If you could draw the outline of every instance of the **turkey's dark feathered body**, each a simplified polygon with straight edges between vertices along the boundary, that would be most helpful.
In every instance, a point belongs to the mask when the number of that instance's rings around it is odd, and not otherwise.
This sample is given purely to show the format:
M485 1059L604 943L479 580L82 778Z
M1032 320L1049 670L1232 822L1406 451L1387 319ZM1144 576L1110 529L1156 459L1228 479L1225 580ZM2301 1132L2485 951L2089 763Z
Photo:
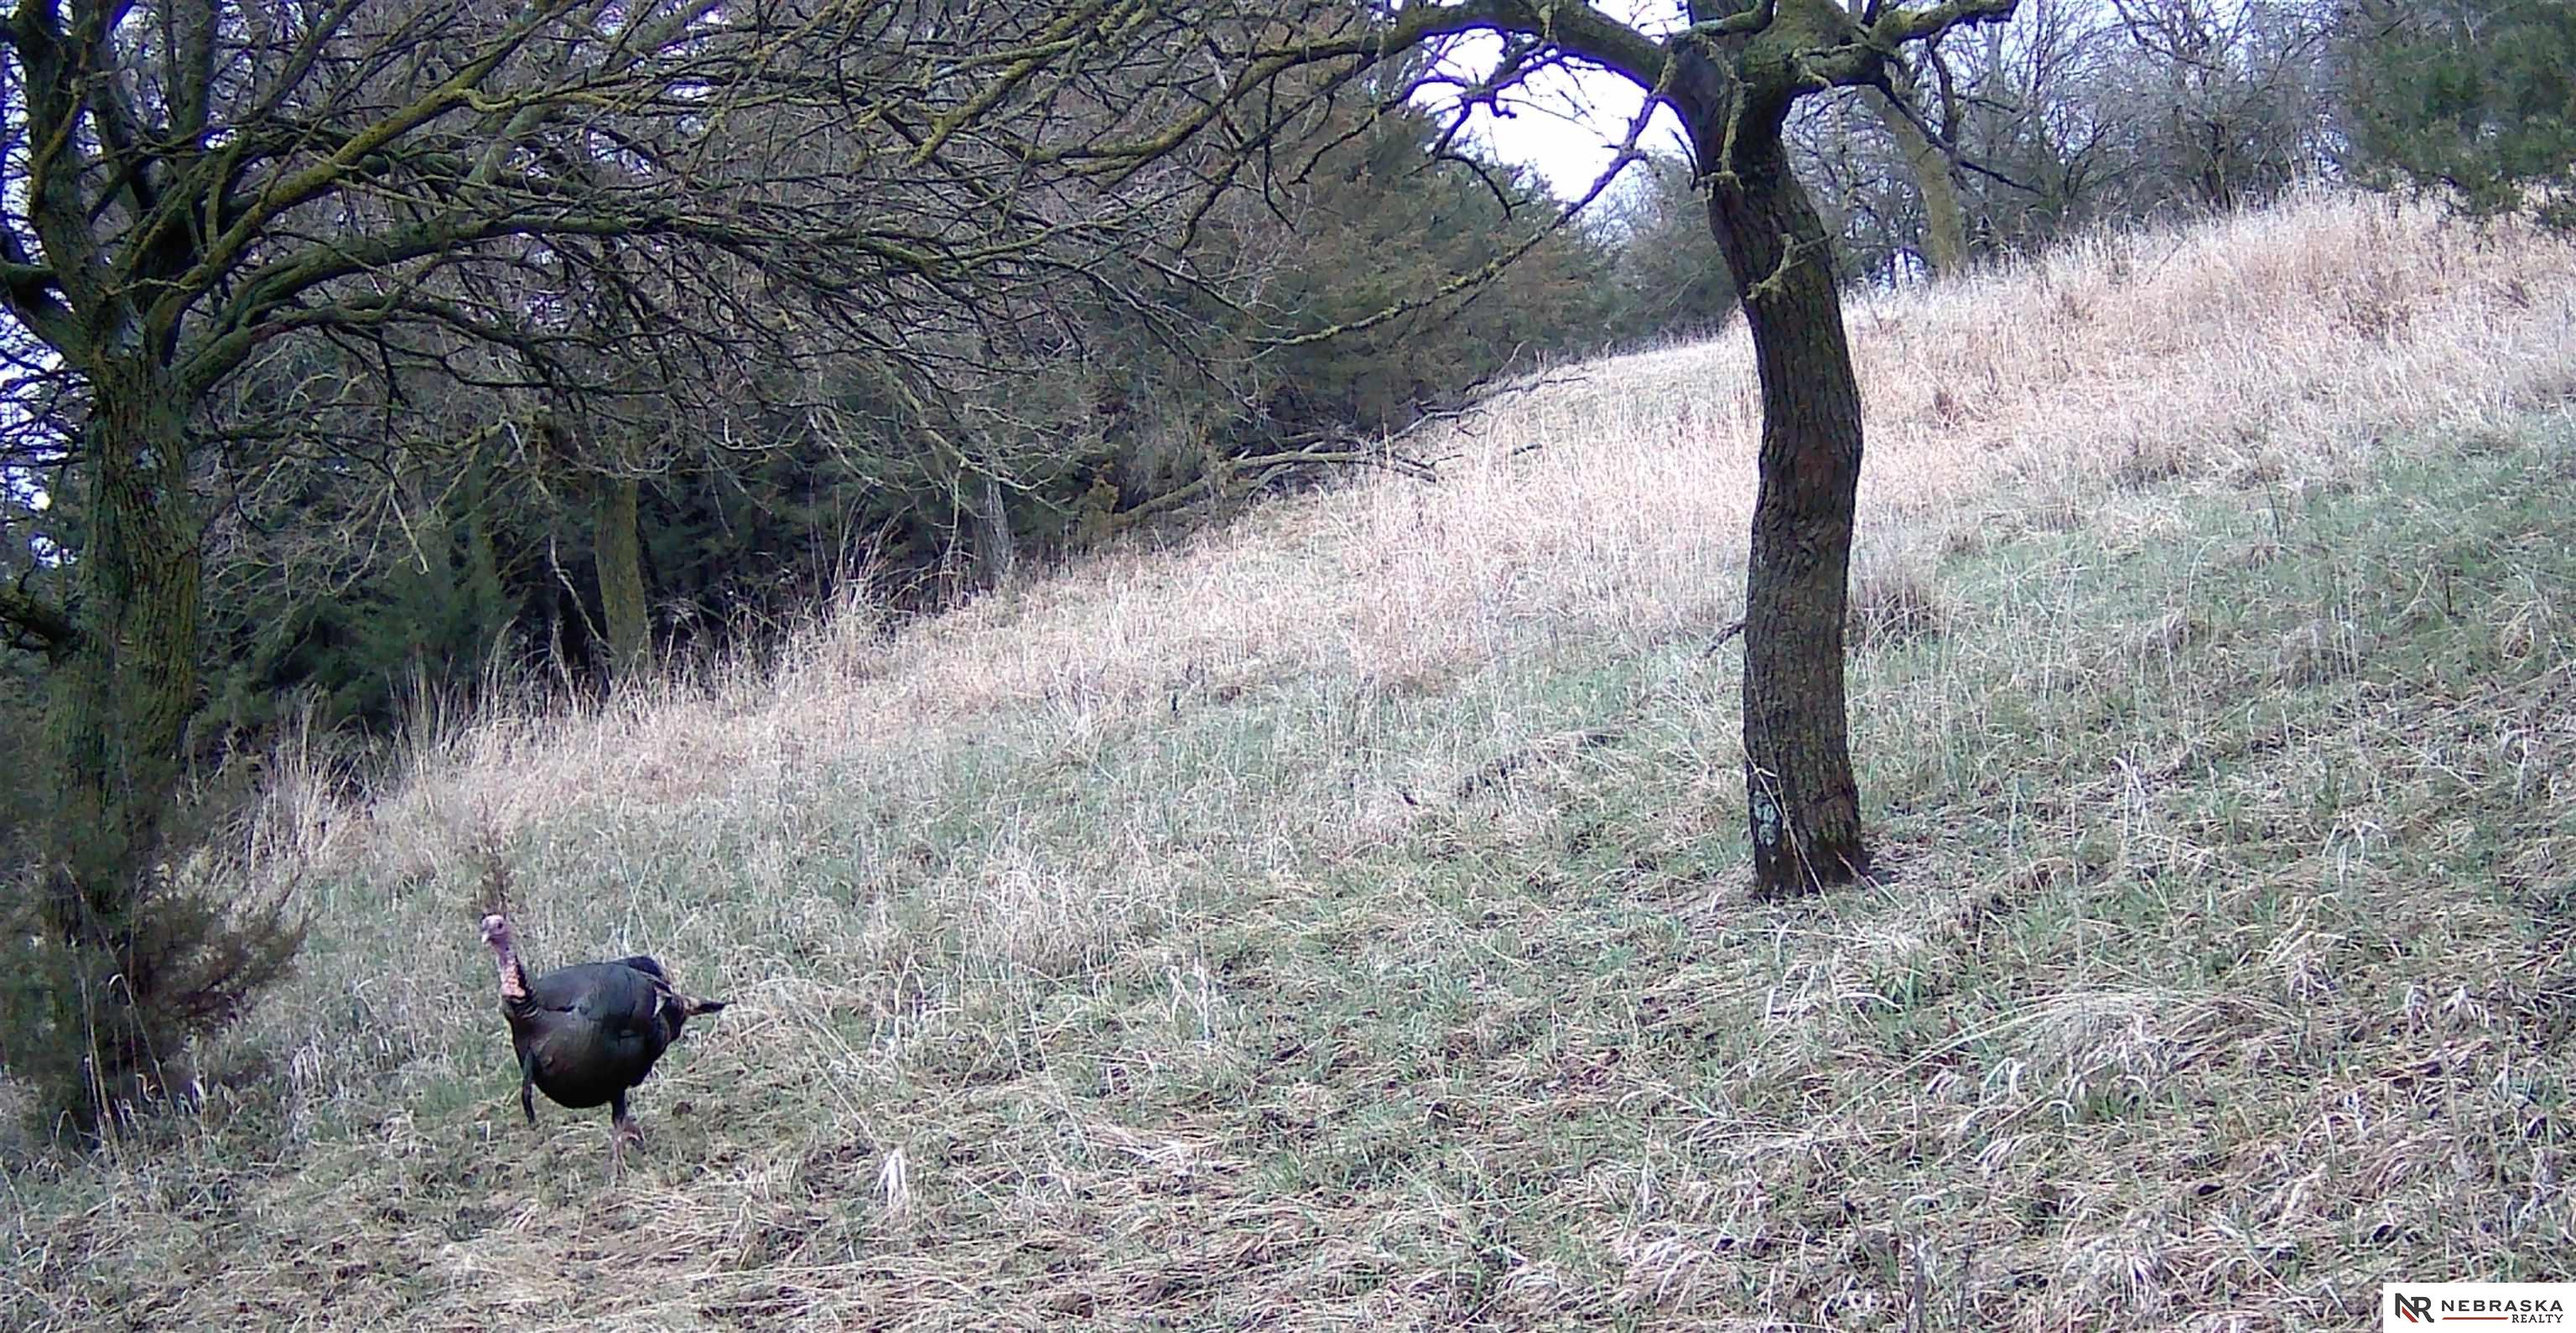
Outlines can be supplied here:
M545 974L528 984L528 999L503 1004L526 1079L552 1100L571 1109L601 1106L643 1081L686 1022L687 1011L652 958L638 957L618 961L570 966Z
M506 917L496 914L485 917L482 934L497 958L502 1006L522 1073L520 1100L527 1119L535 1123L533 1093L540 1090L559 1105L579 1109L608 1104L612 1107L611 1172L614 1177L625 1143L641 1134L628 1112L627 1093L645 1079L692 1015L720 1011L725 1002L680 995L657 960L643 956L563 967L530 981L518 957Z

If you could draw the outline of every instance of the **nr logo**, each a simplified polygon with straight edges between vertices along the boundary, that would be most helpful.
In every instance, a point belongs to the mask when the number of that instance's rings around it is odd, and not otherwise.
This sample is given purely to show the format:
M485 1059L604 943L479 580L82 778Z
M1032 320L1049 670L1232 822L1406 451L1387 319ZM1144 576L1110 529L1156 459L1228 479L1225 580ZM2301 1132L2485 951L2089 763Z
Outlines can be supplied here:
M2428 1295L2420 1296L2410 1296L2401 1292L2391 1292L2392 1315L2409 1323L2435 1323L2432 1297Z

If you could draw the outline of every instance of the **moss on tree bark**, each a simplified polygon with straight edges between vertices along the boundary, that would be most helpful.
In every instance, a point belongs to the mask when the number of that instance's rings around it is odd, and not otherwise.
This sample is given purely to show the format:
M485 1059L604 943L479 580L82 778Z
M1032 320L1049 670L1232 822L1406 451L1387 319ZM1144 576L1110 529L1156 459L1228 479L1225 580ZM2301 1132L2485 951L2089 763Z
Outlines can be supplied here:
M640 535L640 480L634 476L613 475L602 478L596 513L595 557L612 681L622 683L638 679L651 671L652 659L648 593L645 582Z
M187 725L197 706L201 622L202 556L199 525L189 487L184 402L154 365L110 362L93 373L93 406L82 444L93 481L90 528L77 567L79 638L53 683L50 736L59 768L51 855L63 888L52 908L55 926L68 935L113 939L127 928L132 886L160 853L166 815L178 785Z

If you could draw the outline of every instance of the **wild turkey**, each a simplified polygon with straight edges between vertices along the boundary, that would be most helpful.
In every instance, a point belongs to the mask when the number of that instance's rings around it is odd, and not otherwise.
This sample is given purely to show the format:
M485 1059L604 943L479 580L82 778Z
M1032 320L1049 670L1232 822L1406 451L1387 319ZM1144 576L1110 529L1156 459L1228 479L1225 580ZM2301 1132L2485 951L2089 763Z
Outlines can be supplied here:
M517 955L508 919L497 914L483 917L481 933L496 955L501 999L523 1076L520 1099L531 1126L535 1123L532 1089L569 1108L612 1107L610 1175L618 1173L627 1141L642 1138L628 1110L627 1092L643 1081L690 1017L722 1010L725 1002L683 996L674 989L661 965L648 955L563 967L530 981Z

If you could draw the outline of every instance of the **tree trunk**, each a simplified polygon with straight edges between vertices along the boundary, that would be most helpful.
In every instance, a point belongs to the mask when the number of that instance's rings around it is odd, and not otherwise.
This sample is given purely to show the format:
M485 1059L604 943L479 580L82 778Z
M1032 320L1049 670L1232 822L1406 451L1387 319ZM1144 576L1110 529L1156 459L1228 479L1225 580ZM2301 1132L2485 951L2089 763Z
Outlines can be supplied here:
M1743 735L1756 894L1778 897L1850 881L1868 868L1848 743L1844 673L1849 561L1863 444L1859 397L1822 222L1788 165L1780 128L1788 97L1771 106L1744 103L1730 125L1727 105L1694 118L1694 143L1709 190L1711 226L1737 283L1756 356L1763 409L1746 597Z
M187 475L186 416L178 393L156 366L106 366L92 374L93 409L83 442L92 518L76 561L82 636L54 684L51 732L59 785L52 836L53 861L61 873L52 923L67 936L113 946L134 924L127 918L158 855L179 780L188 723L198 705L202 551Z
M629 476L604 477L598 504L595 556L612 681L622 684L643 677L652 667L652 647L640 539L640 479Z
M1963 270L1967 257L1965 211L1949 156L1906 110L1917 106L1917 83L1911 66L1901 57L1884 61L1885 87L1868 99L1905 160L1925 210L1925 229L1920 253L1930 274L1944 276ZM1855 21L1864 21L1875 6L1874 0L1847 0L1846 8ZM1955 126L1944 131L1955 138Z
M123 362L91 368L92 407L82 442L81 480L87 483L90 521L76 554L78 641L51 680L49 728L56 790L48 832L45 925L70 948L55 1021L78 1024L78 1047L58 1070L67 1108L92 1128L106 1108L170 1086L162 1068L188 1033L161 1022L169 990L187 983L169 974L195 961L168 943L202 938L206 913L160 893L160 863L179 792L188 726L199 705L201 553L199 528L189 490L185 408L165 372L149 363Z
M1945 277L1963 270L1967 255L1965 212L1948 155L1893 98L1913 98L1916 82L1900 60L1887 61L1889 89L1870 99L1904 157L1923 204L1926 220L1921 252L1929 273Z
M472 639L476 657L469 683L479 686L482 672L491 665L495 647L508 632L516 610L504 593L492 531L494 524L489 496L489 462L479 449L467 462L461 490L466 528L465 566L461 594L476 627Z
M1009 579L1016 565L1016 548L1010 525L1005 491L999 480L988 472L980 477L980 499L974 515L975 548L979 582L986 588L999 587Z

